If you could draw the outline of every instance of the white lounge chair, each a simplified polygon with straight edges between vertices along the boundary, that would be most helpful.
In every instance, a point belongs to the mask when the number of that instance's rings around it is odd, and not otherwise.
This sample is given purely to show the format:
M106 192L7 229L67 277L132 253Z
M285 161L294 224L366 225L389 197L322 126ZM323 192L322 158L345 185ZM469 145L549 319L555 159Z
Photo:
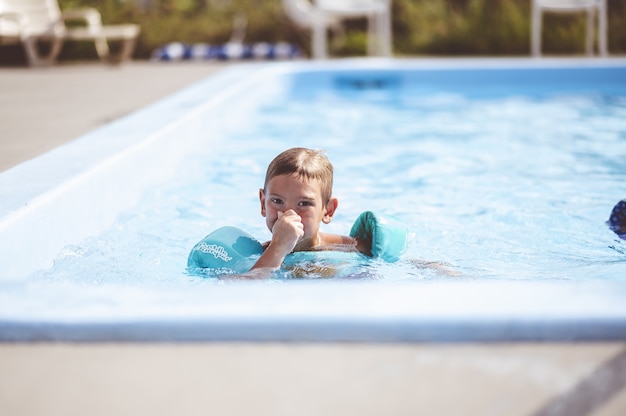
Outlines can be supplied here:
M111 25L103 26L100 14L97 10L90 8L61 12L57 0L0 0L0 44L23 43L29 64L33 66L50 65L55 61L65 40L85 40L94 41L97 52L101 59L116 62L125 61L131 57L140 29L138 25L134 24ZM120 52L112 56L109 48L109 41L122 41ZM37 44L41 41L50 42L49 51L43 56L40 52ZM65 22L70 20L83 22L84 26L76 27L66 27Z
M288 16L298 25L312 29L312 53L314 59L324 59L328 57L327 48L327 29L337 25L341 20L362 17L368 17L368 55L388 56L392 55L391 8L390 0L312 0L313 2L306 0L283 0L283 7Z
M597 13L598 17L598 34L599 52L601 56L608 56L607 35L608 30L607 17L607 9L606 0L532 0L531 51L533 56L541 56L541 50L542 19L544 11L559 13L583 12L587 12L587 24L586 49L587 55L593 55L594 31L595 14Z

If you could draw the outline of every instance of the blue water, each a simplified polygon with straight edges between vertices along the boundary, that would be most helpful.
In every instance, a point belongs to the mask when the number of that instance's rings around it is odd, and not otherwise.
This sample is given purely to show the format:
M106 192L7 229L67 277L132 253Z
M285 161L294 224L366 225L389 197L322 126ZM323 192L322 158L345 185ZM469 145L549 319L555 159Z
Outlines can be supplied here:
M51 269L36 273L31 280L88 283L182 282L194 285L216 280L189 276L185 270L187 254L193 245L212 230L224 225L238 226L263 241L271 237L259 212L258 189L262 186L266 167L274 156L289 147L300 146L325 149L335 168L335 196L339 198L339 210L325 231L346 234L361 211L370 210L393 214L403 219L410 229L408 249L401 261L392 265L372 260L355 274L371 279L404 280L459 279L566 280L626 280L626 244L604 225L615 203L626 197L626 91L615 88L562 85L501 81L495 84L409 85L398 82L350 82L350 75L338 78L334 88L317 88L309 84L293 87L270 104L264 104L255 115L240 122L245 127L217 145L210 145L209 132L197 132L207 136L207 146L194 152L172 181L146 193L137 209L120 216L114 228L62 251Z

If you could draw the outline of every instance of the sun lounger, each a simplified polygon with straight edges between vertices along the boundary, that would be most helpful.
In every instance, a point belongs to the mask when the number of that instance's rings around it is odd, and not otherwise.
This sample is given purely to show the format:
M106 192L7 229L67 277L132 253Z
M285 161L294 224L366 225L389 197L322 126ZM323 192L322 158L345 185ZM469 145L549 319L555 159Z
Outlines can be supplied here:
M558 13L587 12L587 24L586 49L587 55L593 55L594 31L595 14L597 13L598 17L598 34L599 52L602 57L608 55L607 38L607 9L606 0L532 0L532 18L531 51L533 56L541 56L541 50L542 18L544 11Z
M312 30L312 54L314 59L327 59L327 29L337 26L338 22L345 19L364 17L368 18L368 55L388 56L392 55L391 6L391 0L282 0L283 7L287 15L298 25Z
M98 56L103 60L114 62L120 62L130 59L140 30L139 26L135 24L109 25L103 27L100 14L97 10L90 8L61 12L57 0L0 0L0 44L23 43L28 62L32 66L51 65L56 59L65 40L94 41ZM109 41L118 41L122 43L119 53L111 54L109 47ZM46 54L41 53L39 46L41 42L50 43ZM69 21L79 21L84 24L79 27L69 27L65 24Z

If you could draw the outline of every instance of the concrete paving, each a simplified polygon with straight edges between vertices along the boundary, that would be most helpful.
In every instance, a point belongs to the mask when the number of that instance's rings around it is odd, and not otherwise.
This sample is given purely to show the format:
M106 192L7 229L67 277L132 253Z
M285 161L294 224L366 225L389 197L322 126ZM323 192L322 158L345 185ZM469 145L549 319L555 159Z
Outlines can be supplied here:
M338 344L208 343L186 344L0 344L0 413L4 415L93 415L256 415L312 416L317 415L366 416L395 415L491 415L495 416L550 415L623 416L626 412L626 395L623 388L626 381L626 350L624 344Z
M107 123L141 108L224 68L228 64L219 62L133 62L119 66L111 66L98 63L83 65L67 64L44 68L28 68L0 67L0 172L78 137Z
M569 415L621 416L626 414L626 343L450 344L280 344L264 343L128 344L0 343L0 414L5 415L219 415L514 415ZM0 68L0 170L7 169L166 96L225 67L220 63L163 63L135 62L117 68L98 65L61 65L46 69Z

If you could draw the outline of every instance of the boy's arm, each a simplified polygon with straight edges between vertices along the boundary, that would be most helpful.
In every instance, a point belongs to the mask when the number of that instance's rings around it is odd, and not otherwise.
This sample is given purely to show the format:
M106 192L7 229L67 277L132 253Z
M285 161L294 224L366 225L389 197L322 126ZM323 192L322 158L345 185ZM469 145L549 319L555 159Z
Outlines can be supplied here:
M371 257L372 255L372 243L371 239L357 238L355 238L356 242L356 248L359 252L363 254Z
M267 268L276 269L280 268L285 258L288 253L285 254L282 250L276 249L270 244L256 262L251 269L252 270L263 268Z

